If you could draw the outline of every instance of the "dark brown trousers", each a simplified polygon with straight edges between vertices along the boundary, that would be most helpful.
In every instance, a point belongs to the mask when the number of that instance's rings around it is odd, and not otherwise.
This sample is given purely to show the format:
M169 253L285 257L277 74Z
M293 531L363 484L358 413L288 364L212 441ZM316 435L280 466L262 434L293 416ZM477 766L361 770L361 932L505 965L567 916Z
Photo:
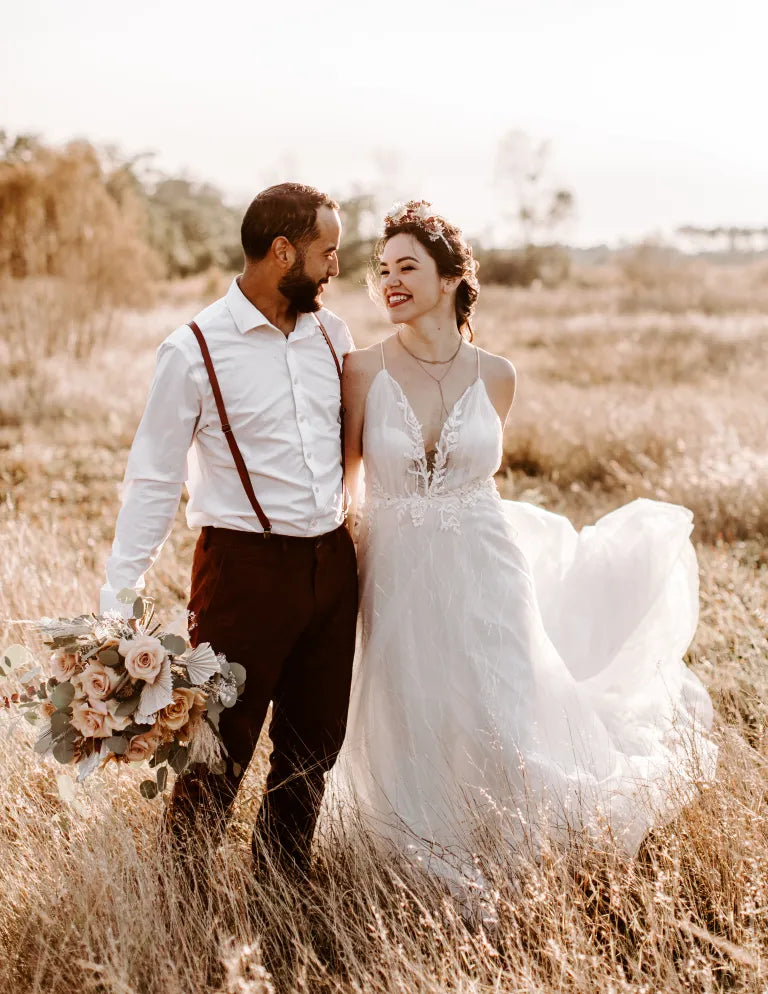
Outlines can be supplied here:
M213 774L201 767L185 772L175 783L166 820L175 842L191 841L204 825L216 833L224 829L238 786L255 750L270 701L274 704L269 731L273 746L265 794L254 831L254 854L259 864L265 855L284 869L306 869L326 772L333 766L345 734L354 650L357 609L357 571L353 543L345 526L317 538L270 536L207 527L202 530L194 555L190 603L192 643L208 642L229 660L243 665L248 673L242 698L220 715L220 731L229 756L226 774Z

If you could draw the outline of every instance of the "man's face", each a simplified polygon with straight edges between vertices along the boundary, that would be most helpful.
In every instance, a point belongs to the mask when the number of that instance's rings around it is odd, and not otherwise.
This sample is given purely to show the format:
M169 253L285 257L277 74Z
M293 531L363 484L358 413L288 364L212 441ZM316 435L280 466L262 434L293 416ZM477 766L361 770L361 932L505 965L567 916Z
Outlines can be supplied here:
M341 224L338 212L328 207L323 207L318 210L316 223L317 235L311 242L297 249L297 257L295 263L278 284L278 289L300 313L313 313L321 308L320 298L325 284L339 273L337 254L341 235Z

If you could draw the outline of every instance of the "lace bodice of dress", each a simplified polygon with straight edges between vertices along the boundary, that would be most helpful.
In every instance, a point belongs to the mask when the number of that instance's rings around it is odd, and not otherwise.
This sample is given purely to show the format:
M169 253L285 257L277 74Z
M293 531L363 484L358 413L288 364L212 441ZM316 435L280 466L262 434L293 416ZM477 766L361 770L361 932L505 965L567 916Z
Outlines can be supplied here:
M434 505L440 510L442 527L456 528L458 509L481 496L497 494L493 477L501 462L502 448L502 430L498 416L488 396L483 379L478 375L454 405L444 423L430 467L425 450L422 428L401 386L383 367L372 381L367 398L363 442L367 498L370 505L396 506L400 514L409 513L413 524L420 524L428 506Z

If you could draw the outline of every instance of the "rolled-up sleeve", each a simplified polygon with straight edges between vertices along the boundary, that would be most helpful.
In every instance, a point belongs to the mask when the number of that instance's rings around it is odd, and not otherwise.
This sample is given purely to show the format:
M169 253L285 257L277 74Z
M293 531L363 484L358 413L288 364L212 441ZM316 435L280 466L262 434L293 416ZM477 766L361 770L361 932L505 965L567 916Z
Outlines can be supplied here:
M201 391L187 358L177 342L166 340L158 349L156 367L147 403L131 449L125 474L121 509L118 516L112 551L106 566L107 581L101 590L100 610L123 610L115 595L125 587L140 591L145 585L144 575L154 562L171 530L186 477L187 457L201 413Z

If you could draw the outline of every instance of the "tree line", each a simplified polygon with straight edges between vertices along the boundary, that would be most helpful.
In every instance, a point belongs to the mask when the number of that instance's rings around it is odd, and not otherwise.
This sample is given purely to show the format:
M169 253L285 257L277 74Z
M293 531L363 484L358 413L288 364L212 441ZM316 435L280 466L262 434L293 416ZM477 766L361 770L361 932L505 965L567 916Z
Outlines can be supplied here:
M151 156L125 157L113 148L98 147L81 139L56 148L30 134L13 136L0 129L0 276L19 278L47 276L100 285L101 292L128 303L151 279L188 276L215 267L227 271L241 268L239 225L245 205L230 205L214 185L160 172L152 167ZM509 229L508 248L477 248L485 281L527 285L538 278L555 283L568 274L569 254L551 242L552 232L574 213L574 197L568 190L548 187L544 181L549 145L535 143L519 132L512 132L500 143L495 179L502 202L509 206L498 215ZM339 198L345 229L340 261L343 273L354 278L363 274L374 243L373 232L386 206L372 192Z

